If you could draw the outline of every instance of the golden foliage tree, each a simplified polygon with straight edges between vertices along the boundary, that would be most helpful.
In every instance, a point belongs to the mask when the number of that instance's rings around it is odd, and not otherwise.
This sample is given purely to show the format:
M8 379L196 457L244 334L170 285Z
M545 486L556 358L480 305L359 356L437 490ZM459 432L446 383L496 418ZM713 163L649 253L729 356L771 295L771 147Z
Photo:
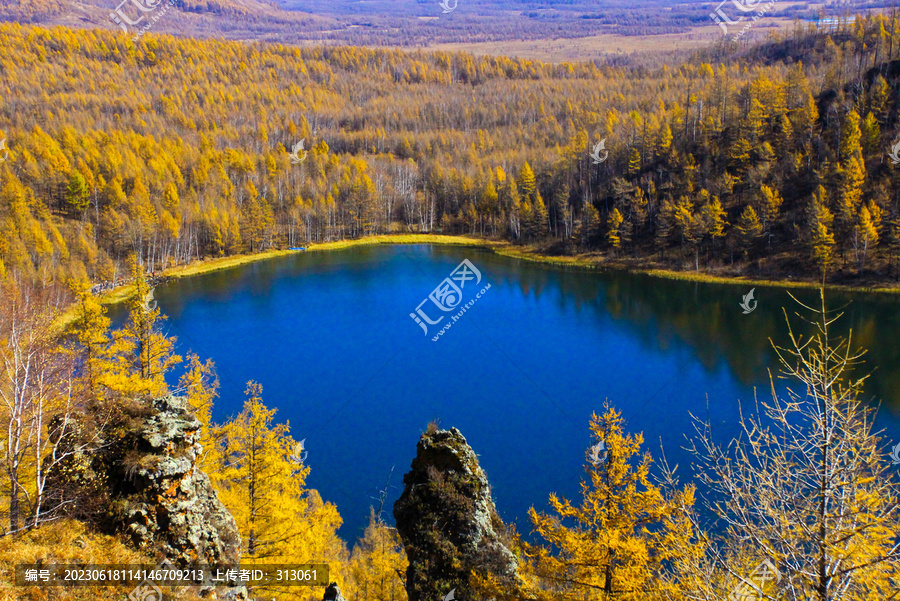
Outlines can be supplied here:
M607 240L612 248L618 250L621 246L621 230L624 218L618 208L613 208L607 220Z
M122 328L113 332L111 350L113 355L112 361L108 362L101 383L127 397L134 398L140 397L155 398L164 395L169 389L164 377L172 367L181 362L182 358L174 353L175 338L166 336L160 329L165 318L153 300L153 294L140 267L135 265L132 270L136 295L129 301L130 311L128 319Z
M200 442L204 451L198 460L198 465L204 467L208 462L211 466L216 460L215 429L211 421L212 408L214 401L218 396L219 382L213 361L209 359L202 363L196 354L189 354L188 359L188 368L180 378L178 388L185 396L194 414L201 423L201 437Z
M694 505L694 489L690 486L667 494L651 481L650 470L652 459L648 453L640 454L643 438L642 434L626 434L622 415L607 404L603 414L592 416L590 427L595 444L587 470L589 480L581 482L582 498L578 505L554 494L550 496L551 515L530 508L529 516L535 531L547 545L525 544L526 552L533 562L536 575L545 583L537 593L541 599L609 599L638 600L673 588L655 576L663 567L696 549L695 532L690 522L689 511Z
M304 462L305 455L302 446L290 436L288 424L274 424L275 409L269 409L263 402L261 385L251 380L246 391L248 397L240 414L222 426L216 436L218 466L211 465L211 478L222 502L235 518L243 543L242 561L248 563L328 563L333 581L340 574L345 549L335 533L342 522L334 504L324 502L316 491L304 487L310 469ZM295 590L273 590L280 599L294 598Z
M354 585L349 597L361 601L405 601L407 598L404 580L408 562L397 530L382 522L372 509L368 525L363 536L354 547L349 564L349 574Z

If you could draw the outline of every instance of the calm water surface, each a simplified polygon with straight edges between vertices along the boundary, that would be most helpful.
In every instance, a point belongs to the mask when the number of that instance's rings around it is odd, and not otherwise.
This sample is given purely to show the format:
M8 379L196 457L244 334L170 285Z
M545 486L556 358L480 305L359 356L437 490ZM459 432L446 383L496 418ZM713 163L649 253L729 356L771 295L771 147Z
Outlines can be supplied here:
M304 253L181 280L156 289L156 297L182 353L192 351L215 360L222 387L213 418L221 421L241 410L247 380L262 382L266 404L277 409L276 419L289 421L293 438L306 440L312 472L307 483L337 505L345 523L340 534L351 541L362 533L370 510L393 468L386 514L399 494L419 436L431 420L460 429L479 456L491 482L501 517L528 533L527 507L545 508L551 491L575 498L590 440L587 424L592 412L601 412L605 398L624 413L631 431L644 433L647 448L658 457L661 444L668 459L690 472L690 457L681 450L692 430L690 413L709 418L723 439L734 435L739 401L751 401L755 385L761 397L767 396L767 368L777 367L768 339L786 343L783 308L798 309L783 288L756 288L757 309L746 316L738 305L746 288L663 280L642 276L569 270L510 259L472 249L423 246L364 246L344 251ZM867 369L876 368L865 393L880 405L878 424L890 439L900 440L900 319L895 295L833 295L828 300L834 307L849 304L839 325L843 334L852 327L855 342L868 348ZM436 343L408 315L467 257L492 287ZM800 290L799 298L814 303L818 293ZM433 319L440 312L425 304Z

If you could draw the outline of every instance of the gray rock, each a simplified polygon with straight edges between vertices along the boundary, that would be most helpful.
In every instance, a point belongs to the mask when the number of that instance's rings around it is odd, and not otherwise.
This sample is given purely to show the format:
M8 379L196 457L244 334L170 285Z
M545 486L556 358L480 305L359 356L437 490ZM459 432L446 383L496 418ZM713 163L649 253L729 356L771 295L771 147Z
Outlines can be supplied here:
M342 595L338 587L336 582L332 582L325 590L323 597L323 601L347 601Z
M234 519L219 500L206 474L196 467L196 462L202 450L200 443L200 423L189 410L183 398L169 396L153 401L154 412L134 435L131 443L144 452L136 465L125 467L126 474L118 474L131 480L131 490L123 491L130 506L122 516L124 529L138 547L161 549L167 557L177 565L196 563L213 564L237 564L240 558L240 538Z
M470 592L469 574L473 571L483 576L491 575L507 590L516 590L520 583L516 558L503 541L506 530L496 511L487 477L478 462L477 456L457 429L441 430L430 426L418 441L416 458L412 462L411 471L404 476L405 489L393 507L397 528L409 560L407 575L407 592L409 601L438 601L455 588L458 599L475 598Z
M103 531L127 536L137 548L167 559L177 566L184 567L192 564L235 565L240 563L241 540L235 521L217 496L208 477L196 464L202 450L199 442L201 425L183 398L168 396L153 401L137 402L127 407L103 430L92 429L87 416L82 426L72 429L71 448L80 448L85 440L92 440L91 450L73 454L52 478L55 482L54 489L64 491L70 496L73 516L92 523ZM204 594L210 598L237 600L249 597L244 586L227 589L205 590Z

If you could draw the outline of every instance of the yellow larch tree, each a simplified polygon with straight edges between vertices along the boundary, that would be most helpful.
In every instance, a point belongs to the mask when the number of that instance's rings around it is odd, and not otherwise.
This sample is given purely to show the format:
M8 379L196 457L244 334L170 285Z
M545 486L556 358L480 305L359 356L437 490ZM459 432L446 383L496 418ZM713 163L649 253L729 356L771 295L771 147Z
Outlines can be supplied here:
M97 398L101 393L99 384L105 371L109 369L112 358L111 351L110 320L106 315L106 310L97 297L91 293L86 283L71 281L70 286L76 298L74 308L76 317L70 329L82 350L84 359L81 381L91 397Z
M691 449L695 453L694 468L698 484L703 487L707 507L723 527L712 538L709 557L716 570L730 577L722 588L712 579L696 578L684 598L702 599L723 598L740 585L764 560L782 575L778 582L770 578L759 598L789 601L862 601L897 598L900 575L900 502L896 473L885 450L883 437L875 429L874 410L863 393L864 376L858 375L863 349L855 349L850 336L835 336L834 324L842 315L826 307L824 289L820 289L819 306L800 304L812 317L804 315L803 334L797 331L784 310L790 342L784 347L773 346L781 366L781 378L786 381L785 392L778 391L771 375L770 400L759 400L741 412L739 436L724 442L716 439L708 422L699 421Z
M213 426L211 419L212 408L214 401L218 396L219 383L214 364L211 359L202 363L196 354L190 354L187 359L188 369L181 377L179 381L179 388L185 396L194 414L201 423L201 437L200 442L203 449L203 453L196 462L202 469L208 462L211 466L216 462L215 458L217 447L214 442L216 430Z
M346 550L336 533L342 521L334 504L323 501L317 491L304 487L310 469L304 462L305 454L301 445L290 436L289 424L274 424L275 409L269 409L263 402L261 384L250 380L246 391L247 397L241 413L221 427L216 437L219 466L211 466L211 478L221 500L235 518L242 540L242 563L284 564L325 563L329 565L330 580L339 580L346 557ZM308 590L292 587L283 589L266 589L265 596L273 595L279 599L296 599Z
M135 264L132 271L136 293L129 302L130 306L129 318L122 328L113 332L111 348L112 360L108 362L100 383L128 397L157 398L169 392L164 375L175 365L181 362L182 358L174 353L175 338L166 336L161 330L161 323L165 318L153 300L152 290L144 277L143 269Z
M349 566L349 571L353 585L352 589L348 589L348 594L357 601L406 601L407 597L403 579L407 569L408 561L396 529L386 525L372 509L368 525L363 536L354 547Z
M643 438L642 434L627 434L624 429L624 420L619 412L605 403L603 415L592 415L590 426L594 442L587 467L588 480L581 482L581 502L577 505L553 493L549 500L553 513L545 514L531 508L529 514L534 530L546 544L523 544L538 579L543 583L535 595L541 599L605 600L609 599L644 600L668 587L673 594L674 586L656 577L667 565L678 562L683 556L695 553L700 546L689 515L694 503L694 489L690 486L667 493L651 481L650 470L652 459L648 453L640 454Z

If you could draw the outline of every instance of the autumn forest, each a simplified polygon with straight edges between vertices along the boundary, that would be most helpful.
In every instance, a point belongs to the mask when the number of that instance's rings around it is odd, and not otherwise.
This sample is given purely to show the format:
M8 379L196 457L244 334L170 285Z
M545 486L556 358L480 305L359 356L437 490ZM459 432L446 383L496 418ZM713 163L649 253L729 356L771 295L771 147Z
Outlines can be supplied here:
M614 267L886 287L900 279L900 17L873 14L845 20L829 31L801 22L752 46L726 38L671 65L660 60L559 63L457 53L191 39L150 33L135 41L117 31L0 23L0 251L0 423L3 427L1 557L25 563L42 557L53 540L74 536L62 517L77 519L109 537L122 532L102 523L126 518L134 541L159 525L135 508L145 501L131 486L156 468L137 452L151 444L134 433L167 412L181 433L176 458L196 460L183 472L230 513L235 534L195 545L219 560L238 548L245 563L321 559L351 600L434 600L450 592L451 580L411 584L417 555L443 539L403 540L374 507L366 534L351 548L338 537L340 509L308 487L303 443L294 439L257 381L248 382L242 410L219 425L211 417L218 385L213 361L178 351L152 296L152 275L204 260L391 234L465 235L544 256L572 256ZM695 483L682 481L662 462L660 476L639 435L610 404L590 418L591 440L605 444L605 462L589 462L580 502L549 493L529 513L531 534L495 527L521 570L514 580L497 579L495 565L473 569L459 589L464 599L721 599L757 565L757 548L791 566L792 595L776 599L863 599L896 597L899 554L897 484L880 457L860 382L847 375L857 356L834 336L823 296L818 338L800 340L780 357L787 374L816 400L773 402L762 411L774 434L748 416L741 445L725 448L702 428L693 442L702 474ZM79 549L95 563L152 562L152 548L121 548L78 531ZM134 284L124 325L113 329L95 286L125 280ZM724 521L720 531L703 531L698 509L706 492L729 500L706 508ZM460 513L470 505L450 478L429 483ZM787 501L797 472L812 483L810 496ZM180 484L166 481L153 500L176 504ZM263 590L266 598L297 599L298 592ZM745 510L766 493L758 515ZM322 592L304 589L302 598L318 599ZM799 436L796 420L812 426ZM197 556L177 548L185 563Z
M826 36L798 27L793 37L772 41L730 61L727 47L712 49L683 66L625 69L583 64L549 65L525 60L343 48L304 49L160 37L133 42L104 31L45 30L9 24L0 29L3 47L21 49L5 56L3 120L8 156L3 165L1 269L54 278L113 279L126 256L137 255L151 271L199 258L391 232L470 233L551 247L556 253L601 252L610 257L641 257L679 268L799 274L811 267L848 279L873 269L879 278L894 277L900 230L891 151L898 111L893 58L899 50L895 23L878 17L851 22L841 31ZM602 140L609 157L598 163L591 150ZM305 144L292 161L290 153L300 140Z

